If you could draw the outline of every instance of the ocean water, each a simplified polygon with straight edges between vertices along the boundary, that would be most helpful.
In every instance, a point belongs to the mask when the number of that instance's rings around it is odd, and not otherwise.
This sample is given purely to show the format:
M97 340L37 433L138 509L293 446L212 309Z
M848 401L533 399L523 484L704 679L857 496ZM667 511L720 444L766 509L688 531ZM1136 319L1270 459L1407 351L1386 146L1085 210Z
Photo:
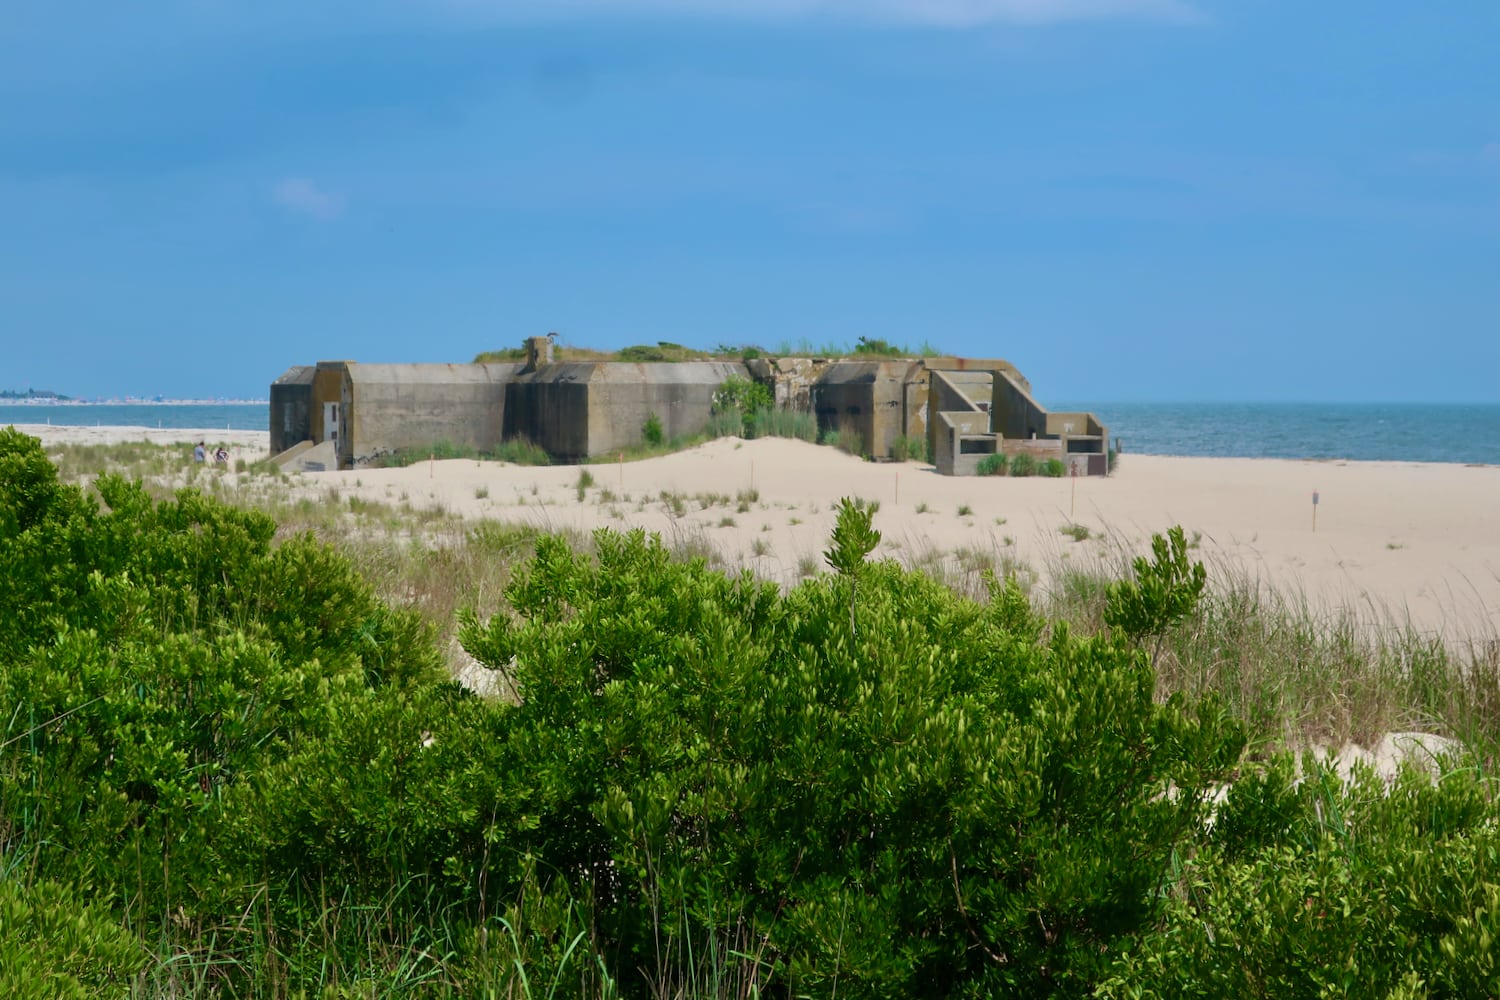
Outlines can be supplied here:
M1055 411L1095 411L1127 453L1196 456L1260 457L1500 464L1500 404L1484 404L1100 403L1047 403ZM267 430L270 415L267 403L179 404L0 405L0 425L19 423Z
M1163 404L1135 403L1054 406L1055 411L1091 410L1105 423L1126 453L1195 456L1255 457L1500 464L1500 404L1427 404L1185 403Z
M0 404L0 427L12 424L48 424L74 426L134 426L152 428L192 428L266 431L269 426L269 403L181 403L77 404L52 405L38 404Z

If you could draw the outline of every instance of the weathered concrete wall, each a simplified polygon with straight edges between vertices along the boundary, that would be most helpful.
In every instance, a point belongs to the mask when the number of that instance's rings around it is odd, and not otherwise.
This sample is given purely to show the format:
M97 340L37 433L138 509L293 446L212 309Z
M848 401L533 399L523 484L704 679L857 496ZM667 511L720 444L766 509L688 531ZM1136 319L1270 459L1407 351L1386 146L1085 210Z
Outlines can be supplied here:
M1108 429L1092 413L1080 412L1066 413L1049 413L1047 422L1049 435L1056 435L1062 443L1062 450L1066 459L1079 475L1107 475L1107 454L1109 447Z
M987 406L981 407L974 394L982 381L984 390L989 390L992 379L989 372L967 373L940 370L929 372L929 411L934 414L953 413L986 414ZM952 442L943 439L952 432L950 425L934 418L930 425L928 435L928 449L936 466L941 451L952 451ZM984 415L984 428L988 429L988 416Z
M1030 383L1012 363L1003 359L981 359L954 357L942 357L924 358L921 363L930 371L941 371L951 373L983 373L1002 372L1009 376L1024 392L1030 394L1031 388Z
M824 359L798 358L760 358L746 362L745 366L751 377L769 388L776 408L800 412L813 412L812 388L827 370L831 362Z
M863 453L876 458L889 458L893 441L905 432L905 387L915 362L898 360L873 362L857 361L840 361L831 363L811 389L811 403L818 422L820 434L852 430L858 434Z
M929 439L930 407L931 392L929 374L925 369L919 369L914 373L909 375L903 386L903 416L904 434L909 438L926 441Z
M349 364L346 384L347 398L343 422L347 427L346 439L340 442L341 464L359 466L397 450L428 447L442 442L483 452L493 450L502 440L507 387L521 367L518 363L492 364L423 364L381 365Z
M955 412L939 412L934 422L935 438L933 457L934 466L941 475L973 475L985 452L964 452L963 439L987 435L992 442L994 436L990 434L988 415L975 409Z
M1029 439L1006 439L1001 440L1001 450L1009 456L1027 454L1041 462L1054 458L1064 458L1062 440L1045 438Z
M294 366L270 386L269 408L270 453L274 456L303 441L311 439L311 421L312 393L315 368L311 366Z
M352 362L338 361L320 361L316 364L313 379L309 417L309 437L316 443L327 439L332 431L341 439L346 436L346 430L341 427L325 428L325 403L340 403L340 425L344 411L346 368Z
M565 460L578 460L588 455L590 401L589 382L598 364L591 362L547 364L515 379L507 389L503 439L525 439L536 443L553 456Z
M709 427L714 393L730 377L749 378L751 373L742 362L716 362L649 363L645 364L599 363L589 382L587 456L603 455L642 444L645 421L654 413L661 423L664 439L701 433Z
M1047 434L1047 413L1023 388L1007 375L1001 373L995 378L991 411L993 430L1007 438L1020 439L1040 438Z

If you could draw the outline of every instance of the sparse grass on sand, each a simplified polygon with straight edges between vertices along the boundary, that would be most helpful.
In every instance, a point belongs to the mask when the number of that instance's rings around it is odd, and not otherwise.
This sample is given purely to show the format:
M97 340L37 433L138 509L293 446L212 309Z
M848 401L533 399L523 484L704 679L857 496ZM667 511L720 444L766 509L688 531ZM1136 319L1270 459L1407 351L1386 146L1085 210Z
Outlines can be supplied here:
M1500 750L1500 639L1489 635L1458 642L1433 637L1388 612L1378 619L1317 607L1303 595L1274 590L1236 566L1209 562L1210 588L1195 614L1169 635L1157 663L1159 693L1217 694L1266 746L1366 742L1389 730L1420 730L1458 738L1473 746ZM418 608L444 638L451 638L458 609L471 606L484 615L496 610L513 567L530 555L539 527L463 519L439 506L374 500L330 489L315 495L299 492L272 463L254 463L239 471L188 462L181 447L133 443L49 448L63 480L89 484L104 471L143 481L149 493L163 498L186 486L275 517L281 538L310 532L350 557L388 602ZM1019 560L1009 536L941 552L918 541L902 546L902 560L968 597L985 599L989 578L1018 580L1040 611L1085 634L1102 634L1107 585L1130 572L1128 556L1105 545L1074 559L1057 555L1041 568ZM758 492L686 495L665 490L651 506L671 513L674 525L662 539L682 558L702 558L714 565L731 565L704 525L689 519L691 509L744 511L761 500ZM806 554L786 564L797 579L821 572L820 561ZM1069 522L1060 532L1079 541L1093 537L1091 528ZM573 486L581 492L596 486L585 468ZM736 519L727 512L708 525L732 526ZM750 549L757 560L770 554L769 544ZM587 551L590 539L575 532L572 542Z

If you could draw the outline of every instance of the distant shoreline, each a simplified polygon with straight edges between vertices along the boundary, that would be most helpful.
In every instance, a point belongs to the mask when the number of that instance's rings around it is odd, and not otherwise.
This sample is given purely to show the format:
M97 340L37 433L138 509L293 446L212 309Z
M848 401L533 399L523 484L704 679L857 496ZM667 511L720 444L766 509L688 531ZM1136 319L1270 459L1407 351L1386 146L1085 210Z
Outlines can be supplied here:
M138 398L62 399L46 397L18 397L0 399L0 404L20 406L170 406L174 405L189 406L227 406L268 405L269 399L231 399L223 398L201 399L152 399Z

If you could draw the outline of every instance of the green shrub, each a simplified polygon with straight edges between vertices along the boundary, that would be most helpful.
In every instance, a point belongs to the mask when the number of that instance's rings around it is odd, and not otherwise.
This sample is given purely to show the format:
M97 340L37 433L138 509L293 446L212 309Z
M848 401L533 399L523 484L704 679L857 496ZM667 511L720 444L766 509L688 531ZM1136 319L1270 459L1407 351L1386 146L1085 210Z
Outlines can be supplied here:
M0 617L0 703L7 707L0 728L0 823L8 849L33 848L28 870L41 878L86 882L100 898L122 898L143 909L215 893L224 879L209 836L221 794L326 725L332 697L343 690L399 692L431 683L438 675L439 655L414 612L392 610L379 603L348 563L305 535L271 546L276 525L264 515L230 508L187 489L169 501L154 502L139 485L105 475L95 483L105 511L75 488L59 486L35 439L0 430L0 563L0 604L14 612Z
M647 445L653 447L661 445L664 439L664 432L662 422L656 413L651 412L642 425L642 438Z
M977 468L977 474L983 476L997 476L1006 474L1008 463L1008 456L1002 451L982 457L978 463Z
M470 619L461 633L467 651L492 667L514 664L523 702L507 712L508 744L520 755L494 795L504 815L528 818L505 836L510 849L572 878L576 896L594 900L595 947L618 973L652 967L670 942L736 942L750 929L760 976L817 996L909 996L1082 993L1109 968L1110 956L1159 916L1167 864L1203 813L1200 791L1239 757L1239 730L1214 710L1154 701L1151 670L1130 647L1044 631L1017 587L997 585L989 604L966 602L919 574L865 560L876 539L865 509L846 501L827 561L839 572L805 582L792 591L672 560L666 548L640 534L597 533L591 559L550 538L507 590L509 609L483 626Z
M893 345L884 339L861 336L850 353L855 356L902 357L909 353L904 347Z
M746 416L763 409L771 409L774 404L770 390L762 383L739 376L730 376L716 388L712 405L713 412L735 412Z
M1067 474L1068 468L1067 464L1061 459L1054 457L1046 459L1041 465L1040 472L1041 476L1052 478L1059 478L1063 477Z
M1099 990L1105 996L1244 996L1477 997L1493 995L1500 973L1494 941L1500 940L1500 835L1494 823L1493 790L1472 769L1454 770L1435 783L1424 773L1406 772L1391 786L1368 770L1346 787L1330 769L1308 762L1308 772L1299 778L1289 757L1282 757L1236 782L1222 807L1209 845L1185 866L1161 928L1116 959L1115 974Z
M106 907L82 902L75 893L60 885L44 882L26 886L0 876L0 988L10 1000L82 1000L131 995L130 984L146 964L148 955L138 940L113 920Z
M1027 477L1036 473L1036 459L1027 452L1019 452L1009 458L1009 475L1016 477Z
M730 419L737 421L739 429L731 433L747 438L766 436L765 428L756 420L764 413L775 412L774 401L770 391L764 384L739 376L731 376L719 385L713 397L712 406L714 436L725 436Z
M1105 623L1137 643L1153 637L1158 652L1168 630L1188 616L1199 603L1206 584L1206 571L1201 563L1191 563L1187 556L1187 543L1182 528L1171 528L1166 536L1154 535L1152 541L1152 559L1140 556L1133 560L1133 579L1118 581L1108 586L1108 606L1104 615Z

